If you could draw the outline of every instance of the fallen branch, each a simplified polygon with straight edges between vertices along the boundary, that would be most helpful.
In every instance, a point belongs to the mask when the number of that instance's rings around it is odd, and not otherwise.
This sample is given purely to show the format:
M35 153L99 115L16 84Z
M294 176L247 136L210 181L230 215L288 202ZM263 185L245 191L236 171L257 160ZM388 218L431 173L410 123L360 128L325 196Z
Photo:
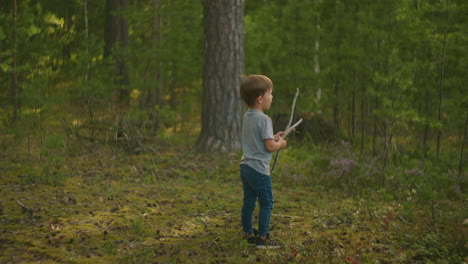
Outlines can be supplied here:
M218 236L210 242L207 246L208 248L212 246L213 244L217 243L218 239L219 241L219 236Z
M23 204L18 200L15 202L22 208L22 212L25 213L27 213L32 214L34 210L28 207Z
M272 216L279 217L290 218L295 219L299 219L303 217L298 216L286 215L276 214L272 214Z

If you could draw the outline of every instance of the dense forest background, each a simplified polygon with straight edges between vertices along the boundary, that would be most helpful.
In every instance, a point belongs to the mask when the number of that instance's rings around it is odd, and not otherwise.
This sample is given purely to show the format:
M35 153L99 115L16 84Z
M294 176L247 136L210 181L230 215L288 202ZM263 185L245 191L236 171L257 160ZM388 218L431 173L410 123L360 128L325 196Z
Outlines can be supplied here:
M4 0L0 6L0 168L1 177L0 220L4 225L0 247L9 262L15 250L28 248L22 260L48 260L63 263L63 251L53 251L60 246L75 246L79 238L94 242L97 248L68 249L67 260L88 259L126 263L145 263L156 255L162 262L172 260L171 255L181 254L181 262L230 259L234 263L256 262L259 258L277 263L315 263L327 263L376 263L370 260L391 260L396 263L462 263L466 258L466 190L468 186L466 156L468 130L468 0L243 0L243 22L229 18L227 22L244 29L238 43L243 43L236 70L243 70L243 74L265 74L274 82L274 100L270 112L276 131L283 130L289 118L294 93L299 90L294 120L304 118L297 134L292 135L275 176L284 202L279 201L278 208L291 214L281 215L278 225L295 234L295 238L277 231L289 247L275 255L239 255L237 251L227 256L216 253L225 251L217 242L226 238L236 250L247 252L246 246L237 244L217 231L234 222L230 217L240 200L230 186L237 183L237 165L240 155L237 141L221 156L195 152L211 152L202 139L206 104L223 104L219 97L235 99L230 107L239 103L229 87L219 87L221 93L206 100L207 24L204 20L210 6L216 2L229 6L229 1L163 0ZM208 228L210 232L199 236L204 247L217 247L206 256L198 249L180 249L175 241L194 238L176 228L171 213L181 219L191 216L194 228ZM127 234L130 228L134 231L130 237L104 241L72 231L84 227L72 224L66 217L84 219L82 223L96 223L93 231ZM210 127L216 133L237 118L231 109L212 111L217 124ZM189 188L199 184L219 198L214 202ZM55 194L52 208L41 210L51 200L38 193L43 188ZM142 193L158 202L149 202L135 194L131 204L122 192ZM179 194L185 207L183 213L172 211L181 201L171 199ZM156 250L151 239L171 241ZM168 220L167 229L151 223L156 219ZM43 241L36 229L54 233ZM238 79L226 75L225 83L237 84ZM76 214L70 216L64 208L76 206ZM291 227L294 220L304 226L304 230ZM359 231L373 235L351 238ZM117 220L104 227L107 216ZM346 228L340 234L330 233L338 227ZM357 252L368 241L367 253ZM108 206L93 207L95 199ZM53 209L55 220L45 220ZM24 195L25 190L35 194L33 198ZM356 222L369 224L369 228L360 227ZM30 229L32 235L17 232ZM230 138L239 136L222 132ZM321 230L318 235L309 230ZM157 233L157 239L148 234Z
M458 150L459 158L465 142L467 121L466 89L467 49L467 4L463 1L245 1L245 74L260 73L270 76L275 84L275 105L271 116L288 113L294 92L298 88L302 91L297 109L304 116L319 115L333 132L327 140L346 139L362 149L377 153L391 145L404 147L408 151L416 151L425 157ZM52 119L62 123L65 128L94 139L96 131L79 130L108 129L109 114L114 113L119 119L155 132L168 129L197 131L202 93L203 45L203 7L200 1L123 1L113 7L104 1L23 1L8 1L2 6L0 40L2 54L1 129L17 127L22 134L37 130L39 122ZM107 19L113 16L123 20L118 30Z
M338 142L342 139L351 142L363 152L382 153L392 146L426 157L450 153L457 154L449 159L461 161L466 139L467 115L466 75L467 61L467 4L463 1L426 1L416 0L386 1L245 1L245 74L260 73L270 76L275 85L275 106L270 114L275 118L288 114L294 92L299 88L301 93L297 108L300 115L311 121L315 116L328 131L309 132L315 142L324 140ZM1 127L22 134L29 134L40 129L40 124L52 119L61 123L68 132L94 139L98 130L117 129L124 121L129 127L151 133L189 130L196 136L200 121L203 60L203 7L201 1L118 1L112 6L104 1L23 1L8 1L2 5L0 38L1 54ZM112 16L122 20L116 29L107 19Z

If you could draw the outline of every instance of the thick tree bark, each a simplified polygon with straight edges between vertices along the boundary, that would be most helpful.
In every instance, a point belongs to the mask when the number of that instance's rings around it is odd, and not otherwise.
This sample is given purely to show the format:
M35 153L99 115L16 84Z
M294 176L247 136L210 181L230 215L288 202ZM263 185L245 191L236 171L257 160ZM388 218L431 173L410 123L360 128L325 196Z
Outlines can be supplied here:
M195 146L198 152L224 152L237 150L241 148L241 125L244 109L238 91L244 69L243 4L243 0L204 0L204 32L205 36L204 51L203 94L202 125L202 130Z
M108 57L113 56L116 64L116 75L114 81L117 87L117 96L120 103L127 101L129 96L129 91L125 88L130 84L129 71L126 61L126 57L121 54L113 54L114 45L118 45L119 50L121 50L128 46L129 37L128 36L128 21L118 12L120 12L128 7L128 0L106 0L105 19L105 38L104 57Z

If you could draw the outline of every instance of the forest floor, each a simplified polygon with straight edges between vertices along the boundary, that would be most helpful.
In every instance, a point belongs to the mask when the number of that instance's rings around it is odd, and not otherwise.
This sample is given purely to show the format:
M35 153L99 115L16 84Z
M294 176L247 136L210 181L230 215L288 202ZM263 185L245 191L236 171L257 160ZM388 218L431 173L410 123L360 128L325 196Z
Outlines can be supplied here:
M301 170L305 165L287 157L301 155L292 148L283 151L277 174L273 176L275 206L271 223L271 236L282 244L282 248L275 250L257 250L241 239L240 211L242 192L238 166L240 154L195 154L189 147L165 143L157 144L157 151L131 154L112 146L84 143L69 144L67 152L54 156L46 152L6 148L0 156L0 263L354 263L467 263L467 204L462 200L438 200L436 210L428 203L414 203L411 207L395 199L385 199L377 192L365 195L351 195L344 192L328 190L307 180L312 176ZM82 150L70 152L71 147Z

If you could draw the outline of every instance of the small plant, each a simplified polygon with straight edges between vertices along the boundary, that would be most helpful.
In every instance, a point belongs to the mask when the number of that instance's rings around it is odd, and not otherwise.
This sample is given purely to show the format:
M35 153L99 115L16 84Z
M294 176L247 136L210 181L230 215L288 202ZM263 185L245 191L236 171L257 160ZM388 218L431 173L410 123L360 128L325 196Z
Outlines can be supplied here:
M115 243L111 242L107 242L105 243L103 248L104 252L105 253L109 255L116 255L117 253L117 249L115 245Z
M353 159L345 158L335 159L330 161L330 170L327 174L330 179L334 185L340 186L354 186L359 180L359 163Z
M145 225L142 219L138 217L131 220L131 226L134 233L138 236L142 236L144 237L148 235L147 227Z
M139 264L152 263L151 259L152 259L154 255L154 251L150 248L146 248L134 254L128 254L124 256L124 258L118 263L125 264Z

